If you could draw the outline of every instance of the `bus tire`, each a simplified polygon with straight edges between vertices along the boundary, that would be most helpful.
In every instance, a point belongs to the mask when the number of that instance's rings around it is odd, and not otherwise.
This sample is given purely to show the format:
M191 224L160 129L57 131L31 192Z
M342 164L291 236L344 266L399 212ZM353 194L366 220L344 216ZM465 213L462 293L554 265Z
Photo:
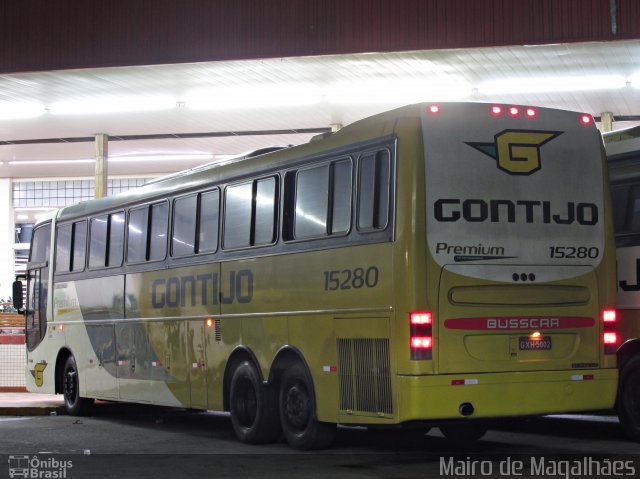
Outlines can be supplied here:
M65 408L68 414L72 416L83 416L89 413L94 401L93 399L80 397L80 387L79 389L80 380L77 365L74 356L70 355L66 360L64 365L62 379L62 392L64 399Z
M295 363L283 373L281 382L279 402L281 423L284 435L288 443L292 448L300 450L312 450L328 448L333 442L336 434L336 424L320 422L316 419L315 404L312 382L302 364Z
M640 442L640 356L637 356L628 361L620 374L620 386L616 408L621 425L628 438L636 442Z
M440 426L440 429L443 435L450 441L459 444L467 444L472 443L482 438L487 432L487 427L481 424L469 423L454 423Z
M230 405L231 419L234 431L239 440L244 443L253 444L269 443L277 441L281 435L280 423L278 414L277 393L274 389L263 384L254 366L249 361L243 361L235 370L232 376L230 386Z

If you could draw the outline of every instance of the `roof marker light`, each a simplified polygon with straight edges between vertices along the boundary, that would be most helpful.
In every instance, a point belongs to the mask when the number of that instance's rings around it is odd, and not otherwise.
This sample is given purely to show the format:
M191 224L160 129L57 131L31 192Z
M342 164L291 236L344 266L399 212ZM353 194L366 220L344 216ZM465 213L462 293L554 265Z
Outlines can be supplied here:
M429 111L434 114L436 114L440 112L440 108L439 105L430 105L429 107Z
M531 108L527 108L526 111L526 116L531 117L531 118L536 116L537 115L537 111L535 109Z
M587 125L591 124L593 120L591 116L586 114L582 115L581 114L580 121L581 123L585 125Z
M511 116L515 116L519 115L520 112L518 108L513 106L509 108L509 113Z
M500 115L502 112L502 107L495 105L496 106L492 106L491 111L492 114L495 115Z

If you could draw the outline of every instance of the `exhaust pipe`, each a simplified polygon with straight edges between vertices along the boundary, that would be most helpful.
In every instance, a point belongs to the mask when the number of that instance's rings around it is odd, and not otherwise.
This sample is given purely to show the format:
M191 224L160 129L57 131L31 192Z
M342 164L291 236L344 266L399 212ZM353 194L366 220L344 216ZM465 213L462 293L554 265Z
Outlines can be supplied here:
M472 404L470 403L462 403L459 407L459 412L462 416L466 417L471 416L474 412L474 408Z

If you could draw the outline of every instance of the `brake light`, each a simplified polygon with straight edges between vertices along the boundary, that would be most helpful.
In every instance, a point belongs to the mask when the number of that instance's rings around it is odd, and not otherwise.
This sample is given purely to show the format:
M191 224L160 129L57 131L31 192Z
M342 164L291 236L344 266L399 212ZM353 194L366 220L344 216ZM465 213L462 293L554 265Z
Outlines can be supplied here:
M606 309L602 311L603 331L603 341L605 354L615 354L618 344L618 337L616 331L617 313L615 309Z
M432 314L429 312L411 312L410 315L410 322L412 325L423 324L432 324Z
M420 312L411 312L409 316L410 330L410 351L412 360L425 360L432 359L433 338L432 331L432 326L433 318L431 312L418 311Z

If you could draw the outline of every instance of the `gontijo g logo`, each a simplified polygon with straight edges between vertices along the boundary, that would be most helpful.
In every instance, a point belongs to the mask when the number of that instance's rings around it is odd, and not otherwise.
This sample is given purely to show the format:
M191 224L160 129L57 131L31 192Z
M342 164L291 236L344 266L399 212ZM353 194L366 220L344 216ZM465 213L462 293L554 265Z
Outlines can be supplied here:
M541 168L540 147L560 135L562 132L515 130L505 130L495 135L493 143L466 142L466 144L478 150L496 160L498 168L512 175L530 175Z

